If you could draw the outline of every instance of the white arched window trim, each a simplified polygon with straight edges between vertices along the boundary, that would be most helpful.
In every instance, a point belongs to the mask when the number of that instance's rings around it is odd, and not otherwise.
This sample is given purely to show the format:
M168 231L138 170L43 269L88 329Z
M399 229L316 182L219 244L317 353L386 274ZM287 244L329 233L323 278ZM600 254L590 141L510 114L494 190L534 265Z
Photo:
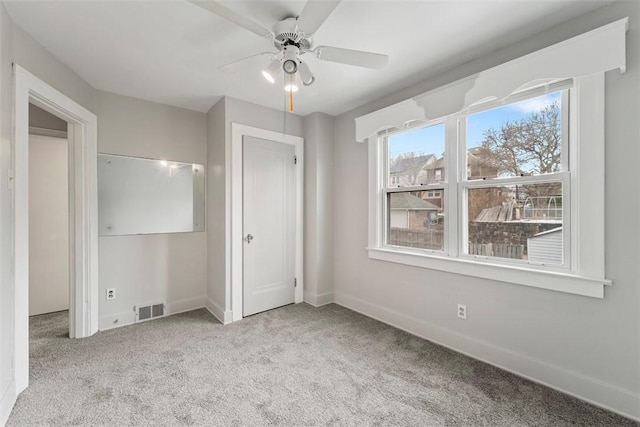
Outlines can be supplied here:
M628 17L599 28L497 66L412 98L356 118L356 140L362 142L371 137L375 137L378 132L393 128L402 129L406 124L418 121L430 121L461 112L479 103L491 100L501 100L518 91L541 83L586 76L616 69L626 72L625 37L628 26Z

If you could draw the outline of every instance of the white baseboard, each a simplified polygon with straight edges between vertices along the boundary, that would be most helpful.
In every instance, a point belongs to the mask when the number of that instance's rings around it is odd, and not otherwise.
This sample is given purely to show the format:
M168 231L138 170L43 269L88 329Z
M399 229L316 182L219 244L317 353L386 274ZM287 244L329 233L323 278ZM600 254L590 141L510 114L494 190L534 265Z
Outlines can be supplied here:
M99 330L104 331L120 327L131 325L135 323L135 312L132 310L127 310L129 311L101 316L99 322ZM199 296L201 297L196 297L173 301L166 303L166 316L173 315L205 307L206 296ZM154 320L153 318L148 321Z
M205 308L224 325L230 324L233 320L232 311L225 311L218 305L212 300L210 298L206 298L206 303Z
M135 323L135 313L132 309L125 312L121 312L107 315L100 316L99 321L99 331L104 331L116 328L127 326Z
M334 293L330 292L321 294L311 294L304 292L304 302L305 302L315 307L319 307L333 302L334 300Z
M15 384L13 379L8 386L4 391L0 400L0 426L4 426L6 423L9 417L17 398Z
M335 303L427 340L515 374L634 420L640 421L640 395L620 387L612 385L574 371L536 359L524 354L518 353L422 320L340 292L335 292Z

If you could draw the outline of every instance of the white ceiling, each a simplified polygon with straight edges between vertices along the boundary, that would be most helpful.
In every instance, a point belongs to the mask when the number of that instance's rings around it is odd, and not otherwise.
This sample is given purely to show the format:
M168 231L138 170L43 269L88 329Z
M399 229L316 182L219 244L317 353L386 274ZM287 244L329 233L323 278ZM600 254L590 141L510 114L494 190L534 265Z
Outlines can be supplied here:
M97 89L205 112L222 96L230 96L277 109L284 109L285 91L266 82L259 71L268 64L268 57L248 62L246 67L229 74L216 70L219 66L246 56L274 49L267 40L234 25L184 0L162 1L5 1L7 9L17 24ZM297 93L295 99L296 113L302 115L317 111L336 115L425 79L435 70L463 63L532 35L561 22L607 4L612 1L515 0L507 1L373 1L344 0L314 36L315 45L328 45L390 54L389 64L383 70L372 70L311 59L309 63L317 79L312 87ZM224 4L268 28L284 17L301 14L304 1L228 1Z

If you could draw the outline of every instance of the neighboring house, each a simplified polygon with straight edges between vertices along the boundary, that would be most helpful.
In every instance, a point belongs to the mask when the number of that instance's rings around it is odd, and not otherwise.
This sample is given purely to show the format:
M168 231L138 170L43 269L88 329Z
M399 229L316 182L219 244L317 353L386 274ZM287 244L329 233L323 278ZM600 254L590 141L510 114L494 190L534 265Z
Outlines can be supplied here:
M563 244L562 227L558 227L553 229L538 233L527 239L527 243L528 261L533 262L547 264L562 264L563 260Z
M480 179L488 177L494 177L498 175L498 169L492 165L489 152L482 147L475 147L468 150L468 156L467 177L470 179ZM423 174L421 174L419 184L435 184L445 180L445 161L444 157L437 159L434 155L434 160L425 164ZM424 193L421 198L439 207L443 208L443 190L429 190Z
M401 228L420 229L438 221L438 217L439 207L409 193L393 193L390 198L390 226L393 228Z
M444 156L425 166L426 178L423 183L435 183L439 182L444 181L445 177L445 163Z
M486 148L480 146L468 149L467 154L467 179L473 179L492 178L498 176L499 169L492 163L491 154Z
M443 208L443 189L436 189L434 190L428 190L423 193L422 199L436 206L441 209Z
M426 175L427 177L426 167L437 160L436 156L432 154L426 154L428 155L412 156L401 156L394 158L389 167L390 177L390 186L407 186L418 185L426 182Z

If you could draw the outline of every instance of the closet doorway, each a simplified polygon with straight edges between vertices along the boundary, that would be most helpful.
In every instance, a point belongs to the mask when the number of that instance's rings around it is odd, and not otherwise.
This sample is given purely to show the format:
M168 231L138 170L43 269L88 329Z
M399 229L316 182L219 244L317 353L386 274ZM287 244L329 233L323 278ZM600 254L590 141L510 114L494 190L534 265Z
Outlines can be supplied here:
M67 123L30 103L29 108L29 315L32 323L37 322L39 326L45 326L42 319L33 317L59 312L55 317L64 320L67 336L69 336L68 315L70 304L69 211L69 171L68 164L69 154L67 136ZM60 335L59 326L53 333Z
M71 338L87 337L98 331L98 261L97 204L97 116L15 63L13 63L14 90L12 151L13 155L12 169L9 176L9 187L14 192L13 215L13 269L15 286L14 313L14 396L19 394L29 386L29 259L30 252L29 225L29 103L67 122L68 160L68 203L69 225L68 254L70 303L69 310L68 331Z

